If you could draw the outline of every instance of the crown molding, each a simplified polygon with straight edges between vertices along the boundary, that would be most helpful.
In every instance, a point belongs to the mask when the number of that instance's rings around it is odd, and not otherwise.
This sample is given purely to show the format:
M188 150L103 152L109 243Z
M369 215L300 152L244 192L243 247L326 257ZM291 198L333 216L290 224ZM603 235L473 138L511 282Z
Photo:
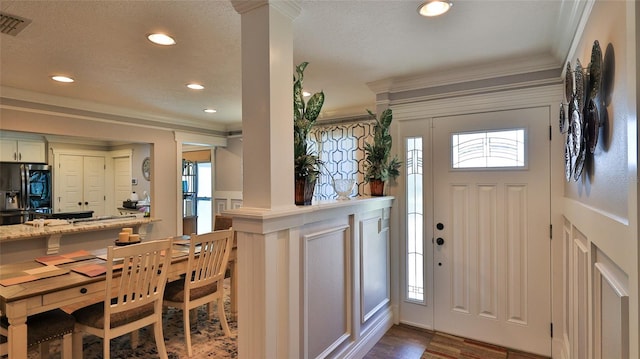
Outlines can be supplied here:
M557 104L557 98L561 97L563 89L562 84L550 84L544 86L515 89L486 93L473 94L464 96L443 98L426 101L397 104L392 105L394 120L402 121L447 116L467 113L493 111L535 106L551 106ZM550 117L556 112L550 112Z
M71 116L82 116L95 119L109 119L130 124L137 124L154 127L171 129L180 128L190 129L192 131L220 132L225 130L223 125L202 121L197 121L190 119L160 116L119 107L112 106L86 101L46 94L8 87L0 87L0 108L9 108L61 114L67 114Z
M234 8L239 14L243 14L264 6L269 6L279 11L291 19L295 19L299 15L301 11L301 6L299 1L284 1L262 0L232 0L231 2Z
M517 57L495 61L488 62L457 68L452 68L411 76L384 79L368 83L367 84L372 91L377 94L388 92L392 93L415 90L482 80L513 75L517 75L560 68L560 60L549 54L536 54L536 55Z

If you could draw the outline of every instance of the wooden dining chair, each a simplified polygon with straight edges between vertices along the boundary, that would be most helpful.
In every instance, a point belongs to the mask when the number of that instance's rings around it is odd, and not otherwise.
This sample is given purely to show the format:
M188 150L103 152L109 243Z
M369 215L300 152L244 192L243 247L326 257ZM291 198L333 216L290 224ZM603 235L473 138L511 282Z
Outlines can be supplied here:
M152 324L157 348L160 358L167 359L167 354L163 336L162 323L162 300L166 284L171 258L172 239L165 239L119 247L109 246L107 253L107 264L105 295L105 301L77 310L73 314L76 319L75 331L73 337L73 350L74 358L82 358L82 344L83 332L103 338L103 359L109 359L110 353L110 340Z
M237 294L238 290L237 285L237 270L238 266L237 255L237 232L234 231L234 238L231 252L229 258L229 263L225 274L225 278L230 278L230 282L231 316L234 320L237 316ZM214 231L234 228L233 227L233 219L231 216L219 214L215 216L214 225Z
M183 309L183 317L186 345L188 356L192 356L190 325L190 310L217 300L218 316L226 336L231 336L224 310L223 296L224 290L223 286L224 276L233 239L233 230L222 230L199 235L193 234L191 237L187 271L184 280L179 280L168 283L164 295L164 306ZM209 320L212 320L212 311L209 311Z
M75 320L73 316L59 309L54 309L49 311L32 315L27 318L27 338L26 342L28 347L39 346L40 355L40 359L44 359L49 358L49 344L51 340L62 339L61 354L62 359L72 359L72 333L74 329ZM8 337L8 322L7 318L3 316L0 320L0 336L4 337L3 341L0 345L0 356L4 356L8 354L8 344L6 341Z

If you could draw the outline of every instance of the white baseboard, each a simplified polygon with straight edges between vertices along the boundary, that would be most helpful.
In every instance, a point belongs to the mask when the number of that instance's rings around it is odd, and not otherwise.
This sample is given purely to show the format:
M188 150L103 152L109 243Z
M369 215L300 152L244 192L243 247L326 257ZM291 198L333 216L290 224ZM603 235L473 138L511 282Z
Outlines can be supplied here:
M365 334L360 337L358 341L346 348L339 357L351 359L359 359L364 357L375 345L393 325L393 315L391 309L387 308L381 315L374 319L370 327Z

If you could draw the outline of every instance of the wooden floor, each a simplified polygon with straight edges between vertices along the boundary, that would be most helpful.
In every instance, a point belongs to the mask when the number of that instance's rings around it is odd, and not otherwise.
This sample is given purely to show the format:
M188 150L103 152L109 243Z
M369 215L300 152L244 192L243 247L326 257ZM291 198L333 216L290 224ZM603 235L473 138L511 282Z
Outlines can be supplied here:
M425 359L436 358L483 358L495 357L493 355L471 354L465 354L465 346L469 347L470 351L478 352L478 347L489 350L497 358L520 359L543 359L544 357L482 343L467 340L401 324L391 327L380 341L371 349L364 358L367 359L388 359L392 358L403 359L420 359L427 348L430 348L430 353L424 356ZM447 345L452 342L455 344Z

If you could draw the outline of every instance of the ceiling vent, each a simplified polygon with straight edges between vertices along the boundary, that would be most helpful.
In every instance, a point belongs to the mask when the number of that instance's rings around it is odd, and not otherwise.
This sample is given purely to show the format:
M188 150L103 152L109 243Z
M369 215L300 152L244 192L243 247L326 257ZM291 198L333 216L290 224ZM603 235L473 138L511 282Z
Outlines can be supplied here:
M23 18L17 16L4 13L0 13L0 32L4 34L15 36L30 24L31 20Z

